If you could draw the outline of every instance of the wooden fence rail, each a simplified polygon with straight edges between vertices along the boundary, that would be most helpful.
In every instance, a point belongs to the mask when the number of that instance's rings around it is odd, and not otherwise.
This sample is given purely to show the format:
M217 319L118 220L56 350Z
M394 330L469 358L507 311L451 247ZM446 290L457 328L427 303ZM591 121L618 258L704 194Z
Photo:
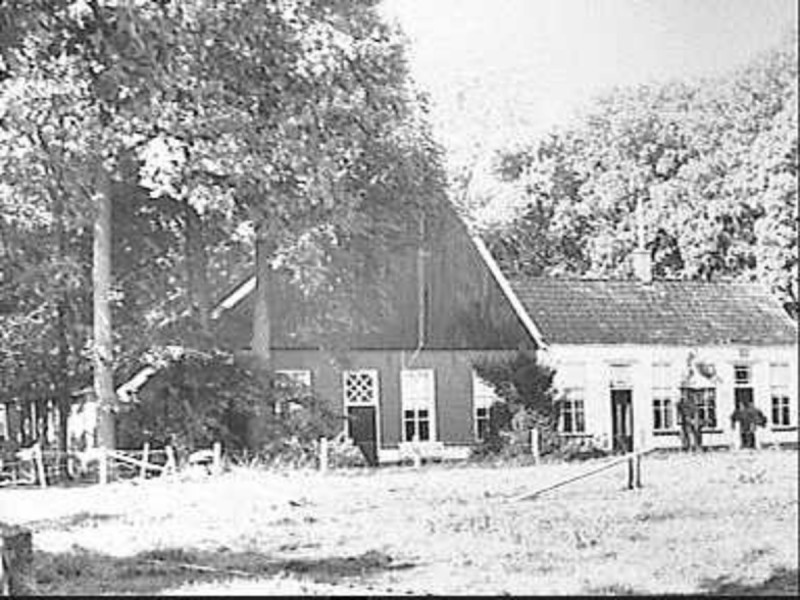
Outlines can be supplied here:
M78 452L65 452L58 450L43 450L38 443L30 447L17 451L13 461L0 461L0 486L27 484L37 484L43 488L67 475L72 478L87 474L91 465L96 462L98 483L107 483L113 474L122 466L132 469L140 479L146 479L149 473L167 475L177 471L177 461L174 449L168 445L163 449L151 449L146 442L141 450L135 449L130 450L94 448ZM194 452L187 459L187 465L206 465L211 473L218 474L222 472L222 446L218 441L211 449ZM162 460L153 462L157 458Z
M627 489L634 489L642 487L641 475L641 461L643 456L653 451L652 448L630 453L577 475L573 476L514 497L510 501L521 501L534 499L546 492L557 489L592 476L627 462Z

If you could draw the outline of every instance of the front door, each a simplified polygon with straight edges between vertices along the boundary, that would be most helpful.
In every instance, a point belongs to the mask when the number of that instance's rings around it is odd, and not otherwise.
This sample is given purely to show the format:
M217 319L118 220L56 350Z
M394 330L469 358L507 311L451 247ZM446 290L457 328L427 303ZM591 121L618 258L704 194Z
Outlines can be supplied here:
M633 452L633 423L632 390L611 390L612 422L613 452L618 453Z
M349 406L347 410L347 414L349 426L349 434L354 443L361 451L370 467L378 465L377 446L376 415L376 410L374 406Z
M753 389L741 387L734 390L735 404L736 413L741 414L748 409L752 409L754 398ZM743 424L739 421L740 442L742 448L755 448L755 427L749 423Z
M347 418L347 434L361 451L370 466L376 466L378 462L378 441L379 437L378 428L379 384L377 370L367 369L344 371L343 376L343 387L345 414Z

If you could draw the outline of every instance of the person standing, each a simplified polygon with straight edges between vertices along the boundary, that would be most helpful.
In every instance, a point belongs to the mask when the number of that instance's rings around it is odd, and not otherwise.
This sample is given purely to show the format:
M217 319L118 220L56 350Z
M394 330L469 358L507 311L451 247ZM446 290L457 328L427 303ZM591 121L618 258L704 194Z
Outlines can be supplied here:
M744 402L731 414L731 426L734 427L738 424L740 429L741 443L741 448L756 449L756 428L765 426L767 421L766 416L751 402Z

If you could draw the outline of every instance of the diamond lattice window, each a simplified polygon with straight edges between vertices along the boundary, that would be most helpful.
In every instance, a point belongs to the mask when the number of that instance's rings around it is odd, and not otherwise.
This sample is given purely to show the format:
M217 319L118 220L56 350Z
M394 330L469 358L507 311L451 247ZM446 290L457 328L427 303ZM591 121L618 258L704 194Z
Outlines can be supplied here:
M345 373L344 382L344 399L346 404L351 405L374 404L377 400L377 373L373 371L350 371Z

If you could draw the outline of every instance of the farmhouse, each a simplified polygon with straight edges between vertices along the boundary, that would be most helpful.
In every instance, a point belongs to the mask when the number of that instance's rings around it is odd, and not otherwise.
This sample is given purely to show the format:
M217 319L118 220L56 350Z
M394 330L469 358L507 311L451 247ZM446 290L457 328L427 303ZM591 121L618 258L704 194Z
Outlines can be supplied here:
M744 283L685 281L650 281L646 274L638 279L614 281L578 279L532 278L510 282L547 348L538 354L539 359L556 368L555 383L565 399L560 408L560 428L565 437L589 438L611 450L626 451L641 447L681 447L677 407L682 391L691 390L698 394L704 446L741 445L740 433L730 422L735 408L751 403L767 417L766 426L757 430L757 444L798 443L797 327L777 301L758 285Z
M348 310L370 318L369 326L345 334L346 347L333 348L315 321L319 312L332 313L337 308L316 299L309 311L301 289L280 268L274 269L268 299L271 333L271 356L273 368L310 386L316 394L342 410L347 434L359 446L371 464L399 461L414 450L432 458L464 458L483 435L488 422L489 406L497 399L491 389L472 372L475 360L506 357L521 349L534 355L538 347L536 333L482 244L471 238L465 225L449 206L427 222L419 242L387 256L380 281L371 284L389 292L385 302L375 307L376 296L364 288L363 297L353 298ZM220 342L246 356L251 347L255 281L250 279L230 293L219 305L217 327ZM147 379L146 373L139 381L122 387L133 390Z
M325 296L308 301L288 270L274 267L268 295L273 368L309 386L344 416L345 430L372 464L395 462L417 451L428 457L463 458L485 436L494 391L473 372L476 361L510 357L521 349L556 369L555 382L561 396L559 426L563 436L621 452L643 447L681 447L678 402L687 389L698 396L705 446L737 446L743 437L729 419L736 408L750 403L767 415L767 425L756 433L759 445L797 443L797 326L762 287L746 283L650 280L649 265L638 263L639 279L613 281L581 279L535 278L508 280L481 241L473 238L450 206L427 223L418 242L384 256L380 280L368 283L346 309L370 320L367 328L352 327L350 317L332 347L329 331L319 325L319 313L336 313L335 300ZM219 342L246 357L251 351L255 280L251 277L223 298L214 314ZM118 389L122 398L146 384L154 369L148 367ZM384 302L366 289L389 290Z
M441 458L464 458L486 433L490 406L497 398L492 389L473 372L474 362L510 357L522 349L534 357L539 345L537 334L482 242L471 238L466 227L447 202L441 208L425 214L420 233L394 251L374 254L383 262L377 270L380 278L357 285L359 292L342 305L341 298L321 294L309 299L292 270L273 264L268 296L272 366L278 371L305 384L343 415L347 435L360 447L370 464L398 461L412 453ZM218 343L245 359L251 354L255 278L250 278L223 297L212 314ZM92 446L96 441L96 401L90 396L74 406L68 427L70 437ZM147 391L157 368L147 365L117 387L118 398L124 403ZM7 419L5 410L0 413L0 432L24 444L32 442L32 436L25 436L19 419Z

